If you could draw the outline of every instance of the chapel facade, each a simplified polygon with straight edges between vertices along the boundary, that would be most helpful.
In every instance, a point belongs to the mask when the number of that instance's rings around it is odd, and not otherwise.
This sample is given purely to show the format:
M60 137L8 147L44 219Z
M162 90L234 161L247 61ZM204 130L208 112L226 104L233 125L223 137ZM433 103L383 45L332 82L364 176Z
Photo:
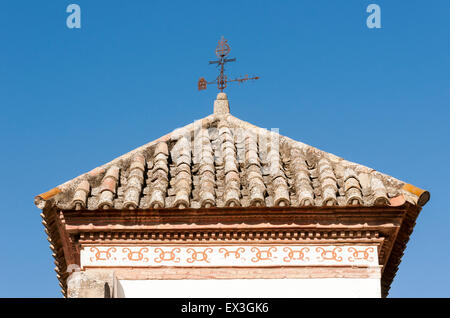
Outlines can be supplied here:
M271 131L254 126L231 115L227 95L219 92L214 103L214 113L151 142L36 197L55 262L55 269L64 297L386 297L399 265L419 213L430 197L428 192L370 168L357 164Z

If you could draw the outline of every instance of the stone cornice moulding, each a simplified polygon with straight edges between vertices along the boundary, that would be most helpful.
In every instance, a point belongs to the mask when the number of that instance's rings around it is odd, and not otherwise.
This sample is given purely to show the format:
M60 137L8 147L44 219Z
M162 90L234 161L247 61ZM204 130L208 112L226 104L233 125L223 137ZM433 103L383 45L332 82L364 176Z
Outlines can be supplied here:
M400 222L411 205L406 204L399 207L348 207L286 208L222 208L200 209L151 209L126 211L110 210L100 210L96 211L86 210L61 210L68 225L89 225L96 226L107 225L109 229L113 224L119 224L126 227L145 224L146 225L158 224L185 225L190 227L198 225L214 224L239 226L244 221L250 224L257 222L264 224L270 223L277 224L310 224L315 221L327 221L327 224L340 223L348 225L360 223L362 224L374 222L376 223L383 219L391 221L395 219Z

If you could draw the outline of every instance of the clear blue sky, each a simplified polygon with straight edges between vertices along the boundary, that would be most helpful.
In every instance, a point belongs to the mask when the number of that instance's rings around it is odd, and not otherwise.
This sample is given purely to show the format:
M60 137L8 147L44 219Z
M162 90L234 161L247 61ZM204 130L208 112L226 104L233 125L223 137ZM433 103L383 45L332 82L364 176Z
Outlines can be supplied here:
M224 35L232 46L231 56L238 59L228 67L229 75L258 74L261 80L227 89L233 115L262 127L280 129L280 133L350 160L373 168L430 191L431 200L422 211L391 289L390 297L450 297L449 203L450 107L450 0L373 1L353 0L325 1L128 1L46 0L36 1L11 0L0 3L0 76L1 216L0 297L61 297L52 259L37 207L33 203L34 196L66 181L177 128L212 113L216 90L196 91L198 77L216 78L215 67L208 65L220 36ZM71 3L80 4L82 12L82 28L78 30L66 28L66 6ZM381 29L368 29L366 8L371 2L381 6Z

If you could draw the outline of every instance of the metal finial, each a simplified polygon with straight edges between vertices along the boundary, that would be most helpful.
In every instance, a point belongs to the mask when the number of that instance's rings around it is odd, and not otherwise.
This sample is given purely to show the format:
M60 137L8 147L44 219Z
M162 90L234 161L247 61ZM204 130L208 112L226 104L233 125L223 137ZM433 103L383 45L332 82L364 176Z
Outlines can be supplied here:
M241 83L245 81L252 80L256 80L260 78L256 76L254 77L248 77L248 75L239 78L233 79L229 79L224 73L225 70L224 65L228 62L232 62L236 61L236 58L225 58L230 53L231 49L230 45L228 44L226 39L222 36L220 41L219 41L215 51L218 60L210 61L209 64L219 64L216 66L220 67L220 72L218 76L215 81L207 82L203 77L199 79L198 84L198 90L204 90L207 88L207 84L212 84L217 83L218 89L222 92L227 87L227 83L232 82L236 82Z

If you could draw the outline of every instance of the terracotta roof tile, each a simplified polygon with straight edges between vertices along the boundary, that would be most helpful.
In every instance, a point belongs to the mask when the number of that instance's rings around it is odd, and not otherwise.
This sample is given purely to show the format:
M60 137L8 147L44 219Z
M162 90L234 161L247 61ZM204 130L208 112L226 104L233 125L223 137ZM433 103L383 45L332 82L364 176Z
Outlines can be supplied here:
M129 170L129 174L127 180L127 184L126 189L124 195L124 199L123 208L128 209L134 209L139 207L140 198L144 182L145 162L145 157L141 154L136 154L133 158Z
M109 209L164 208L190 208L234 206L301 206L360 205L364 206L383 205L397 205L405 200L415 205L424 205L429 199L428 192L364 166L348 161L310 146L240 120L224 111L211 115L175 131L68 182L36 197L36 204L42 209L47 201L62 209ZM216 105L228 106L226 95L222 94Z
M72 207L79 210L80 209L86 208L87 203L87 199L90 189L90 185L88 181L84 180L77 186L72 202Z

